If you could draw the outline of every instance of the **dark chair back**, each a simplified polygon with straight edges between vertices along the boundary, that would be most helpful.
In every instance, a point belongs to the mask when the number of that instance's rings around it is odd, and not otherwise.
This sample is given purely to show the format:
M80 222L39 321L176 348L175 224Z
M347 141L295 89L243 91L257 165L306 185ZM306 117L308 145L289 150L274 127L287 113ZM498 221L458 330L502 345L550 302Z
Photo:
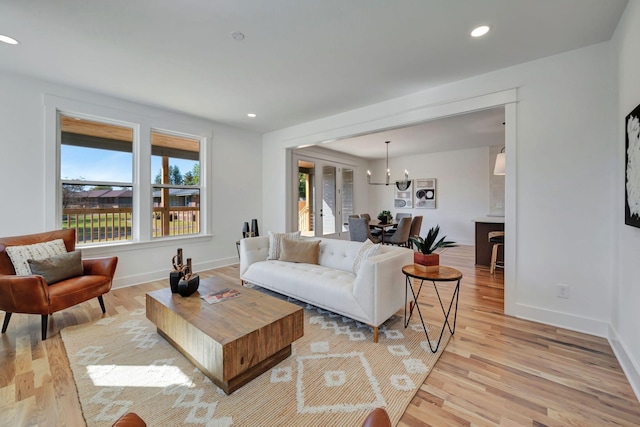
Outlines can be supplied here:
M388 237L387 238L385 234L385 243L402 246L408 246L409 236L411 225L412 219L408 217L403 217L400 221L396 230L393 234Z
M358 241L363 242L369 239L374 243L378 243L378 239L374 238L371 234L369 226L369 221L364 218L349 218L349 232L351 241Z
M424 216L417 216L412 219L412 221L410 231L410 236L419 236L420 234L423 217Z

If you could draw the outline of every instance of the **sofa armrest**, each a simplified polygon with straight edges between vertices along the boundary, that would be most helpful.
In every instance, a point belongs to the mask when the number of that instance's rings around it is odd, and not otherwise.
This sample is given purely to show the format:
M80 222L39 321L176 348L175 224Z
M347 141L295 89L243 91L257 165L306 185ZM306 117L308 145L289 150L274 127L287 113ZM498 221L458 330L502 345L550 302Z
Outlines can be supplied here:
M269 236L257 236L259 237L244 238L240 240L240 276L241 278L252 263L266 260L269 252Z
M96 275L105 276L113 278L117 266L118 258L116 257L108 257L110 258L88 259L83 260L84 275Z
M38 275L21 276L11 275L0 275L0 310L13 313L42 314L48 314L49 306L49 296L48 285L42 276Z
M405 277L402 271L402 267L413 263L413 251L405 248L387 247L385 252L376 255L364 261L354 283L353 293L356 300L367 314L373 321L373 326L378 326L386 320L403 306L405 301Z

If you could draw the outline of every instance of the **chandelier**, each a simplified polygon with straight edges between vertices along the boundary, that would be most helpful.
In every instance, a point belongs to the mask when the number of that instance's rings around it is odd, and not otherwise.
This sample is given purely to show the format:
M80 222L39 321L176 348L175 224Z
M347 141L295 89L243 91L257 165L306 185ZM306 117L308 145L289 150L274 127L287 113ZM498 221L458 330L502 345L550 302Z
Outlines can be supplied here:
M369 169L367 172L367 181L369 185L384 185L388 186L390 182L390 174L389 163L388 150L390 141L385 141L386 147L386 178L384 183L371 182L371 172ZM399 191L404 191L408 189L411 183L412 182L408 179L409 173L405 168L404 175L404 180L395 181L396 186Z

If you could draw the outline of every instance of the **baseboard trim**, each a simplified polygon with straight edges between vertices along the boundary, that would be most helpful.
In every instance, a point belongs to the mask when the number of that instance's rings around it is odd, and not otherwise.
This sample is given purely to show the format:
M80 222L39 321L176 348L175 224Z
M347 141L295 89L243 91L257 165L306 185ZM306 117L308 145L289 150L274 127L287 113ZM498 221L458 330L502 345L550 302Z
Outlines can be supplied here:
M139 274L122 277L118 277L114 278L112 288L114 289L127 287L158 280L168 279L169 269L165 270L149 272L146 272ZM195 272L217 268L235 264L239 262L237 256L192 265Z
M609 324L609 335L608 340L620 365L628 380L638 400L640 401L640 369L629 355L630 354L627 350L627 347L620 338L616 330Z
M559 312L537 307L530 306L522 304L515 304L515 310L514 314L516 317L566 329L597 336L604 338L609 338L609 323L595 319Z

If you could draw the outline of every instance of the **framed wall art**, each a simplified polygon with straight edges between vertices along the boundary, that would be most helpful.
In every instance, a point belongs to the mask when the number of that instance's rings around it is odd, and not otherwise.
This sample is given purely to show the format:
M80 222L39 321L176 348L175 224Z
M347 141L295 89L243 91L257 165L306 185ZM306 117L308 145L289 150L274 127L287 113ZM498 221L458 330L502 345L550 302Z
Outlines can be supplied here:
M415 208L430 209L436 209L436 178L430 178L428 179L416 179L414 193L415 191Z
M394 208L413 208L413 180L404 181L406 189L402 190L400 189L398 184L394 189Z
M640 227L640 105L638 105L631 113L627 115L625 120L626 138L625 136L626 150L625 191L625 224L636 227Z

